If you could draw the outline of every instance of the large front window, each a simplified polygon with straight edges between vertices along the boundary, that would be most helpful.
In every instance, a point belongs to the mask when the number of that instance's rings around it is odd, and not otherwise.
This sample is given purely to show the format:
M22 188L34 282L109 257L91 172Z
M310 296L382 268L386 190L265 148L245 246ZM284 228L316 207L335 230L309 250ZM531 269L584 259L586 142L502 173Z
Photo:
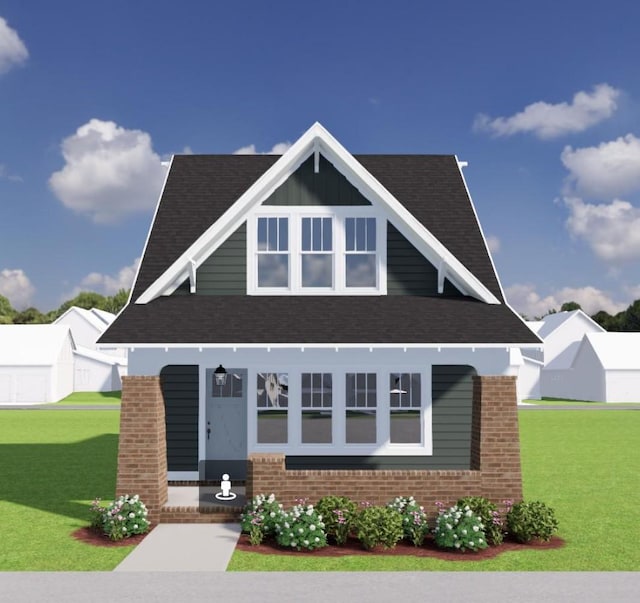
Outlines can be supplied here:
M333 293L350 295L357 294L386 294L386 280L383 276L384 264L382 260L386 251L386 221L376 216L371 216L371 210L344 208L324 208L310 212L308 208L299 208L295 213L291 208L275 210L271 207L269 215L259 215L249 223L253 225L249 230L249 251L248 292L255 294L322 294Z

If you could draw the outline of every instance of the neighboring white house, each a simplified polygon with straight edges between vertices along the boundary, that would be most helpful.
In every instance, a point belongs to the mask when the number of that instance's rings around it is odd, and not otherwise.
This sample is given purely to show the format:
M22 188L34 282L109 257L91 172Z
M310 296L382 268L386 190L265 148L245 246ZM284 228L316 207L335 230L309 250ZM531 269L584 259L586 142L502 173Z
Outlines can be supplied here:
M74 351L75 366L74 379L74 391L113 391L121 389L121 375L126 375L127 367L126 349L97 347L96 342L115 318L114 314L94 308L90 310L73 306L58 318L53 324L68 325L71 329L76 347Z
M619 332L586 333L579 343L568 366L555 364L557 368L545 368L543 372L545 381L549 383L549 389L556 393L552 397L601 402L640 402L640 333Z
M70 328L65 325L48 325L0 325L0 404L42 403L55 402L72 393L74 380L74 361L73 352L75 347Z

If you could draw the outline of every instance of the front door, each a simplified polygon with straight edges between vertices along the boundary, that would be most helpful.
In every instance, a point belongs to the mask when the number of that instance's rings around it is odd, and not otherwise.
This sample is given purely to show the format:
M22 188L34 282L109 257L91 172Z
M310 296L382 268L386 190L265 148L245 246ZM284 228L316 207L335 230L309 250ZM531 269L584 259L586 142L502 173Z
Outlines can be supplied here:
M224 473L229 474L231 482L246 479L247 437L247 369L227 369L227 379L223 387L215 384L214 369L207 369L206 374L207 383L206 414L206 448L205 479L219 481Z

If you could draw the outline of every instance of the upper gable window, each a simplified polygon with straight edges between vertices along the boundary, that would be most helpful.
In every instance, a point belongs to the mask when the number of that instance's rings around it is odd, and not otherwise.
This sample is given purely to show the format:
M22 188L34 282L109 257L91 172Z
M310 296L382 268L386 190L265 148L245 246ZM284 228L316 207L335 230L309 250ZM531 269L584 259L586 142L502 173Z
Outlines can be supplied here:
M363 206L324 207L320 208L262 206L256 211L256 215L248 220L247 243L247 290L249 294L277 295L282 294L338 294L349 295L370 294L377 295L386 293L386 219L376 214L374 208Z

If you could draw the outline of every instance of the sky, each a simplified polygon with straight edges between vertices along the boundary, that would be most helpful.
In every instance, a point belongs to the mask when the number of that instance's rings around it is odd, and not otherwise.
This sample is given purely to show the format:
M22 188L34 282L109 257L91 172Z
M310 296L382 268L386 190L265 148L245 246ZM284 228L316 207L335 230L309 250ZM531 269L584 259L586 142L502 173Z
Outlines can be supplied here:
M640 2L613 0L603 3L566 0L455 2L325 0L321 3L293 1L150 1L0 0L0 292L19 310L33 305L46 313L84 289L111 295L133 282L170 157L176 153L281 153L317 120L352 153L453 154L466 163L465 177L507 299L514 309L533 318L574 300L588 313L621 311L640 296L640 41Z

